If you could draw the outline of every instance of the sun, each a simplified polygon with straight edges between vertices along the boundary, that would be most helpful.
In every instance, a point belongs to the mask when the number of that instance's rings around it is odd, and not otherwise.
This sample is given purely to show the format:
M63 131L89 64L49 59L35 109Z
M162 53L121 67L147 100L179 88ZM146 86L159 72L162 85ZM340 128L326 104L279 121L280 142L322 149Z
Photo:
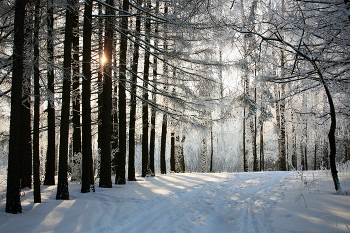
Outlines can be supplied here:
M103 66L106 62L106 58L104 54L101 59L101 63Z

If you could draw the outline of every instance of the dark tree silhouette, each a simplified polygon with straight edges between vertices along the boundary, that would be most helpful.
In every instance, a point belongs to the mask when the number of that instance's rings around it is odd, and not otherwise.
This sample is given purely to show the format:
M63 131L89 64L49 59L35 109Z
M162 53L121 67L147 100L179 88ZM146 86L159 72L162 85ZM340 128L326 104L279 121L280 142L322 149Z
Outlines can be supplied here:
M132 65L131 70L132 68L131 81L131 89L130 112L129 135L129 153L128 176L128 180L131 181L136 181L135 174L135 132L136 110L136 94L137 74L139 58L139 43L138 45L139 40L138 36L139 36L141 29L141 23L140 16L141 15L137 14L136 21L136 42L138 43L134 43L134 45ZM142 4L142 0L138 0L137 2L139 6L140 5Z
M14 32L13 62L12 86L11 101L10 135L9 144L8 167L6 202L6 212L15 214L22 212L22 209L20 199L20 187L19 162L21 149L18 145L21 133L21 126L20 122L21 118L21 106L23 71L23 56L24 34L24 24L25 6L27 1L20 0L16 0L15 7Z
M113 17L107 17L105 20L105 42L104 49L105 63L103 69L103 87L102 102L103 102L101 115L102 121L101 147L100 179L99 186L105 188L112 188L111 173L111 129L112 117L111 118L112 103L112 51L114 31L113 29L114 25ZM106 10L106 15L113 15L114 11L108 6ZM107 0L107 5L114 6L114 0Z
M73 120L72 118L73 126L73 136L72 134L73 142L73 161L74 165L77 162L75 158L77 154L81 152L81 143L82 137L81 139L80 112L80 75L79 52L79 15L78 0L74 0L75 8L73 14L73 26L72 49L73 54L72 69L72 73L73 71L72 78L72 108ZM76 179L73 176L72 179Z
M160 169L162 174L166 174L166 162L165 158L166 146L167 126L167 113L163 113L162 125L161 138L160 158ZM167 51L168 47L168 45L167 40L164 40L164 51ZM163 71L164 75L168 73L168 69L167 65L164 65ZM168 12L168 7L166 4L164 10L164 15L167 16ZM167 84L167 78L166 78L164 87L164 91L166 92L168 87ZM164 105L167 106L167 100L164 100Z
M40 17L40 0L36 0L35 5L35 16L34 39L34 114L33 137L33 169L34 191L34 203L41 203L40 182L40 171L39 144L39 130L40 124L39 126L40 114L40 91L39 80L40 76L39 65L39 39Z
M126 154L126 136L127 138L126 131L126 95L125 91L126 79L126 69L127 47L127 39L126 35L128 28L128 17L122 17L120 26L121 28L120 51L119 66L119 126L119 152L117 155L117 163L115 184L125 184L126 182L125 176ZM123 0L123 13L121 12L122 15L129 10L129 0Z
M150 53L148 52L150 48L149 44L150 42L151 23L149 18L145 18L145 40L146 44L145 48L144 65L143 78L144 80L143 85L144 89L143 92L142 115L142 173L142 177L145 177L147 175L149 166L148 155L149 157L148 144L148 120L149 116L148 109L148 89L147 91L149 78L150 58ZM147 0L145 4L146 8L150 9L151 8L151 4L150 0Z
M68 0L67 4L66 15L65 31L64 50L64 63L63 65L64 71L62 93L61 124L60 129L60 139L59 160L58 181L56 199L61 200L68 200L69 198L67 170L68 150L69 126L70 95L71 77L71 60L72 44L73 32L72 34L73 24L74 0Z
M31 89L32 69L31 65L29 65L31 61L31 57L28 53L24 53L25 58L24 61L24 68L25 72L23 78L22 90L21 121L21 128L22 132L21 135L20 146L22 150L21 159L20 170L21 188L32 188L32 152L31 117L32 119L31 110ZM33 13L34 7L32 3L28 1L25 19L24 37L25 37L24 49L33 50Z
M81 192L85 193L90 191L90 185L94 185L93 168L91 134L91 105L90 101L91 97L91 40L92 28L91 24L92 14L92 0L87 0L85 3L84 21L83 38L83 73L84 77L82 81L82 181Z
M44 185L55 185L55 181L54 177L55 173L55 163L56 155L55 146L56 148L55 141L55 119L54 96L54 71L53 67L54 59L53 31L53 20L54 22L53 13L53 0L47 0L47 22L48 28L47 51L48 55L47 72L47 80L48 90L50 97L48 101L48 108L47 106L48 118L47 120L48 124L48 139L46 161L46 167Z

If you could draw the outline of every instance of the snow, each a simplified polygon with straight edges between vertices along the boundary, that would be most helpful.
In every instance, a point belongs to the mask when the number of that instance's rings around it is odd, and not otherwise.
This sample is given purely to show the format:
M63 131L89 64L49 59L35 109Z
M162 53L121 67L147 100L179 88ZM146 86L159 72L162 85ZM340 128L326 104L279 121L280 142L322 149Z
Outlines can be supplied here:
M0 184L0 232L136 232L266 232L350 232L350 205L349 196L336 195L329 171L287 172L211 173L191 173L159 175L145 178L137 177L138 182L129 182L125 185L114 186L110 189L96 188L96 192L84 194L80 193L80 185L76 183L69 186L70 200L63 201L55 200L56 186L42 186L42 203L34 205L32 190L22 190L22 203L23 213L14 215L5 213L6 192L5 171L0 174L2 182ZM350 189L350 172L339 173L343 191L348 194Z

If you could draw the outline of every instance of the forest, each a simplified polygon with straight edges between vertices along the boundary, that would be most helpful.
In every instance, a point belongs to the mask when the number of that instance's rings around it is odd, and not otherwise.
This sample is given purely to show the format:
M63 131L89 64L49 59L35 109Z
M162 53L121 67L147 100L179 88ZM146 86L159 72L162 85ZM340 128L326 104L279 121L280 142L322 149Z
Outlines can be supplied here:
M34 203L41 203L41 186L57 186L56 200L69 200L69 182L81 183L81 193L93 192L97 188L112 188L113 184L123 185L143 177L150 177L176 173L195 173L330 170L336 191L342 191L338 177L337 165L344 164L349 160L350 118L350 51L350 4L348 0L177 0L9 0L0 2L0 147L0 168L7 171L6 213L21 213L20 189L33 188Z

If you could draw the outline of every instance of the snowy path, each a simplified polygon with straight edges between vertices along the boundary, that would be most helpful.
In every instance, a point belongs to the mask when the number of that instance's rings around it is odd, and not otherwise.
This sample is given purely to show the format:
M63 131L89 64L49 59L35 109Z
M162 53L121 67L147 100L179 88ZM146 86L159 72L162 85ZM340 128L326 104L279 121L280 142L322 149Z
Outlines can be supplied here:
M300 208L296 211L305 211L305 207L295 204L295 198L300 192L296 186L300 183L295 172L266 172L262 173L219 173L207 174L193 173L161 175L144 179L140 178L137 182L130 182L122 186L115 186L111 189L103 189L97 188L95 193L80 194L80 185L70 185L70 201L55 201L56 187L43 186L42 197L44 203L33 205L32 200L32 192L28 191L22 199L23 214L13 215L4 213L5 202L4 193L0 193L2 196L0 208L0 232L159 232L277 232L304 232L291 230L295 226L289 225L279 225L280 220L285 224L292 220L298 219L298 214L284 211L275 211L282 208L275 208L287 202L286 209ZM309 232L318 232L319 228L310 228ZM329 229L339 230L339 226L335 226ZM333 222L323 222L325 226ZM290 195L292 189L297 192ZM347 206L343 211L348 211ZM5 191L1 186L1 192ZM304 224L310 225L310 221ZM344 224L342 229L346 229Z
M99 216L98 224L90 227L102 232L186 232L273 232L269 218L271 215L271 211L276 202L271 197L275 199L282 198L283 192L276 191L276 186L280 186L279 180L284 173L280 173L276 176L259 173L250 173L249 176L237 174L224 174L219 182L209 181L172 192L165 196L150 200L143 200L132 198L124 198L121 200L112 196L94 197L96 199L102 201L99 212L93 214ZM179 175L173 175L170 180L164 180L170 176L152 178L148 178L148 180L154 179L154 183L160 182L173 184L184 182L188 185L192 182L186 177L186 173ZM105 213L106 206L112 207L110 212Z
M274 232L269 222L271 211L276 202L270 198L272 197L276 199L283 197L283 192L277 192L275 186L279 186L279 179L283 174L282 172L278 176L264 175L257 173L250 173L248 177L239 174L231 175L227 175L227 180L219 182L210 182L189 188L171 195L164 200L153 200L155 201L140 204L141 208L146 210L128 218L133 220L125 226L119 226L117 229L121 232L173 232L171 231L183 232Z

